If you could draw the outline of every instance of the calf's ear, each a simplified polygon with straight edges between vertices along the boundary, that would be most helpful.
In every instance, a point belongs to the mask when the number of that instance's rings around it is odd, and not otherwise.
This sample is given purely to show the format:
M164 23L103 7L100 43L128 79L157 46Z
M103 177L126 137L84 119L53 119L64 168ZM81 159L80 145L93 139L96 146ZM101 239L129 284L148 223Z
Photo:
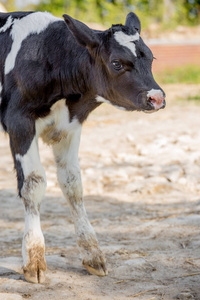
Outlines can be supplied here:
M130 28L134 28L136 30L140 33L141 31L141 24L139 19L135 13L131 12L127 15L125 25Z
M99 39L97 35L95 32L83 23L75 19L74 19L68 15L64 14L63 16L66 23L79 44L92 50L93 49L99 45Z

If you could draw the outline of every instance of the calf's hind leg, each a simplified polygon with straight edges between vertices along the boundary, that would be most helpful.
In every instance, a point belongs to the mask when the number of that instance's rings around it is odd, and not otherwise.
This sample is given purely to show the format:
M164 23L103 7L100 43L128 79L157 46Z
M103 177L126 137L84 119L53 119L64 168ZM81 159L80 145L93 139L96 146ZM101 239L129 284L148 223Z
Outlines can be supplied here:
M79 248L82 258L82 263L89 273L94 274L100 276L105 276L107 273L105 265L105 260L103 254L99 248L97 239L94 230L89 221L87 215L84 205L83 201L82 190L81 177L78 159L78 154L79 144L80 140L81 128L80 128L68 133L67 137L60 140L60 142L53 145L53 149L55 158L57 165L57 170L58 180L61 188L63 192L69 203L71 212L75 227L78 248Z
M29 120L21 118L20 123L15 122L13 128L8 128L8 132L10 136L10 143L17 173L19 195L24 203L25 219L25 228L22 245L23 265L24 276L27 281L35 283L42 283L45 279L46 262L45 259L45 248L44 239L40 225L40 204L44 194L45 193L46 183L45 173L41 164L38 151L37 139L35 136L35 131L34 122L32 125Z

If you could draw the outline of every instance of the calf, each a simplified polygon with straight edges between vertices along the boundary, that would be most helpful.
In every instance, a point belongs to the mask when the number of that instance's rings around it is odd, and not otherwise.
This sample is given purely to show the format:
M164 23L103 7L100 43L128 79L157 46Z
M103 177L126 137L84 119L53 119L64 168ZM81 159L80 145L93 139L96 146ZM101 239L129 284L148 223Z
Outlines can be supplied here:
M152 75L151 68L153 57L151 50L146 46L140 36L141 25L137 16L133 12L127 15L125 26L119 25L114 25L106 31L95 31L67 15L64 15L64 20L57 18L46 12L15 12L13 13L0 13L0 117L3 128L9 135L11 150L17 175L19 195L23 201L25 213L25 228L22 247L24 277L27 281L36 283L44 281L46 268L44 239L40 225L40 204L45 192L46 184L45 172L41 164L38 149L38 137L41 136L46 143L52 146L57 168L58 181L65 197L68 201L75 227L77 242L82 258L82 263L91 274L102 276L107 275L104 256L99 248L96 236L87 216L83 201L81 179L78 158L78 151L82 124L86 119L89 113L104 102L126 110L152 112L165 107L164 93L154 80Z

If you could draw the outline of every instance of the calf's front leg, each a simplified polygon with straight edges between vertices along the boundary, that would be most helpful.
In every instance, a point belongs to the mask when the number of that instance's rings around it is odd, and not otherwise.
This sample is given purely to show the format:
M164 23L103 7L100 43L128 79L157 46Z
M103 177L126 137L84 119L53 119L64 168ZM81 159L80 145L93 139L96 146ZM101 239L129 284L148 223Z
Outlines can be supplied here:
M40 161L38 150L37 139L34 135L34 124L29 124L25 119L24 123L16 124L12 130L9 127L10 133L10 143L17 173L19 195L23 202L25 215L25 227L22 246L23 268L25 279L30 282L37 283L42 283L45 279L46 264L45 257L45 248L44 239L40 225L40 207L41 201L45 192L46 184L46 180L44 171ZM20 124L24 124L21 129L20 132Z
M83 266L87 269L89 273L94 274L100 276L105 276L107 272L105 264L105 260L102 252L99 247L95 232L88 219L83 200L82 191L81 175L80 170L78 159L78 152L80 140L81 127L69 133L68 133L67 137L62 139L60 142L53 145L53 148L55 159L57 166L57 173L59 184L62 190L64 195L68 201L70 206L70 209L74 223L78 247L82 257L82 262Z

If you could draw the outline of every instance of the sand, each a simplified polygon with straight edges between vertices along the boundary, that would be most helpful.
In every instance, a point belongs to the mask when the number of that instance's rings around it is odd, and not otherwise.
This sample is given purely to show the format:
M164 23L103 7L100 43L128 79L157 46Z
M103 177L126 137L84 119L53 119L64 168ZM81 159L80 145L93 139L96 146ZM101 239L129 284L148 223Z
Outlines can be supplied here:
M21 201L16 195L16 181L9 146L8 136L0 132L0 285L0 300L43 299L51 300L74 299L92 300L155 299L200 299L200 105L193 102L182 101L178 98L187 99L188 95L200 95L200 86L169 85L165 87L167 95L167 105L166 109L153 114L123 112L105 104L92 113L83 128L80 151L80 159L85 203L89 218L96 232L101 247L106 257L109 275L102 278L89 275L82 265L76 245L74 228L67 203L62 194L57 183L55 166L51 150L40 141L41 160L45 168L48 182L47 192L41 206L41 222L46 244L46 257L48 269L45 284L32 284L25 281L22 270L21 245L24 227L23 207Z

